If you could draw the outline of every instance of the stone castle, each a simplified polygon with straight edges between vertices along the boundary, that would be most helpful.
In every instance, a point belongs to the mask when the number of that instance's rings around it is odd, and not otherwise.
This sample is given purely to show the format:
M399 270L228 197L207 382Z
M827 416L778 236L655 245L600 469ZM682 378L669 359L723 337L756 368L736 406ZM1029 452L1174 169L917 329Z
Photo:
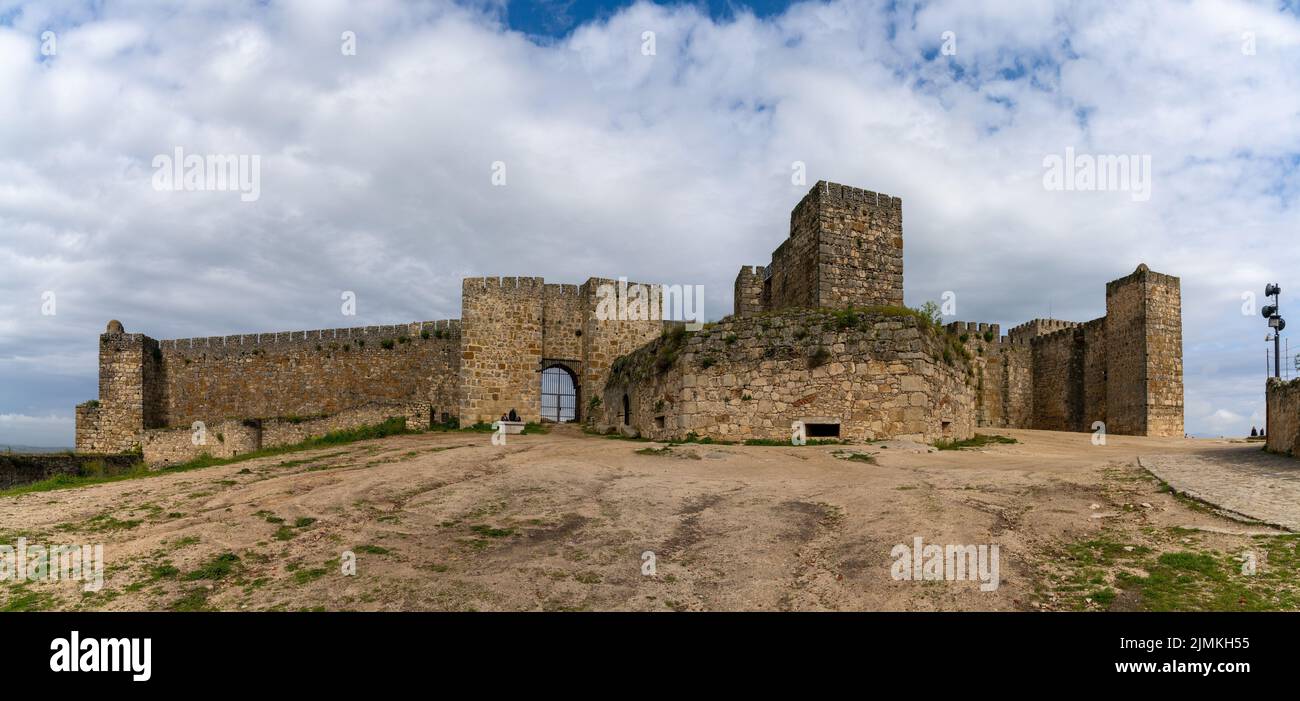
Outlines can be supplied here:
M1110 434L1183 435L1182 341L1179 279L1145 267L1106 285L1106 317L1083 323L1036 319L1001 334L997 324L955 322L943 327L903 305L903 234L901 199L823 181L817 183L792 211L789 235L764 266L743 266L735 282L735 313L696 332L660 319L612 320L598 312L598 288L616 281L594 277L580 286L545 283L542 278L468 278L463 281L461 318L399 325L252 334L159 341L111 322L100 340L100 397L77 407L76 448L83 453L113 453L142 449L148 462L175 462L204 452L220 456L298 440L318 433L399 415L418 427L457 420L461 426L492 421L514 408L524 421L568 420L645 437L790 440L793 423L802 421L809 435L863 440L904 437L926 440L969 437L978 426L1088 431L1102 421ZM195 421L205 430L196 446Z

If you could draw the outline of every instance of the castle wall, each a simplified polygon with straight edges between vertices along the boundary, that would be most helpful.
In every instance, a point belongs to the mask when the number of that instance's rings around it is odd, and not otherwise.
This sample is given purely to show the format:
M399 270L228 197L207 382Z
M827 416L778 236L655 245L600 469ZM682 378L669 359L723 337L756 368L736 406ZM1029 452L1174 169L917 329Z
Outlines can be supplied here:
M1034 338L1077 326L1078 322L1064 320L1036 318L1018 325L1009 330L1008 335L1012 340L1028 343Z
M820 180L792 210L789 237L773 252L765 286L755 295L753 278L743 269L737 279L737 316L749 315L757 298L761 309L771 311L792 308L842 308L850 306L903 306L903 244L901 199Z
M1266 396L1268 422L1266 428L1266 448L1272 452L1300 457L1300 379L1286 382L1273 378L1267 382Z
M1150 272L1147 274L1146 344L1147 352L1147 435L1181 437L1185 435L1184 416L1183 350L1182 340L1180 280L1176 277Z
M977 356L976 371L980 384L976 421L985 426L1092 432L1094 422L1104 422L1107 432L1128 435L1182 435L1183 399L1181 352L1181 315L1178 278L1148 271L1143 265L1135 273L1107 284L1107 316L1084 323L1052 319L1034 319L1014 327L996 343L983 342L986 325L954 321L949 331L971 337L965 344Z
M814 308L818 307L817 288L818 259L817 232L819 221L816 203L809 195L795 207L791 214L790 235L773 251L770 264L766 267L766 311L794 308Z
M460 423L491 422L514 408L525 421L541 421L541 374L543 360L564 362L578 377L577 393L579 418L586 415L589 398L598 396L614 358L631 351L659 335L663 327L659 306L660 286L592 277L581 286L544 284L541 278L468 278L463 284L462 325L464 344L460 377L462 388ZM637 286L646 291L645 318L629 318L642 313L615 303L598 313L602 299L628 300L627 290Z
M1020 334L1013 336L1000 336L1000 324L966 322L952 322L947 325L948 332L957 336L971 355L977 384L977 398L976 415L977 426L1011 428L1032 428L1034 412L1034 369L1031 336Z
M460 325L454 320L400 325L180 339L157 341L142 334L106 333L100 339L100 398L77 407L76 449L84 453L115 453L141 449L145 430L166 427L188 428L197 420L213 426L225 419L319 416L333 414L374 401L420 403L429 411L456 412Z
M766 266L749 266L742 266L736 278L734 288L734 314L739 317L752 316L761 312L766 308L765 289Z
M1107 284L1106 294L1107 316L1107 431L1116 434L1183 436L1183 392L1180 281L1175 277L1152 272L1142 264L1134 273Z
M543 320L542 355L544 359L569 361L569 365L580 362L583 355L582 336L585 316L587 312L586 304L579 286L570 284L546 284L544 288L542 316ZM571 367L575 372L577 368Z
M7 489L60 476L76 477L92 474L109 476L126 472L141 460L137 455L75 455L64 453L7 453L0 453L0 489Z
M1032 342L1033 364L1033 429L1072 431L1081 430L1083 411L1083 345L1082 332L1076 326L1034 338Z
M1004 426L1014 428L1030 428L1033 424L1033 359L1032 348L1028 343L1016 341L1005 337L999 351L1003 366L1002 383Z
M394 325L170 340L160 342L162 367L160 386L165 406L165 420L157 425L188 426L196 419L210 423L226 418L304 417L332 414L372 402L429 401L437 411L455 410L460 328L455 320Z
M143 459L151 468L187 462L205 455L216 458L228 458L267 448L292 445L333 432L377 425L391 418L402 417L411 407L405 403L373 403L343 410L333 415L311 419L281 418L256 421L229 419L206 425L202 433L196 433L192 427L150 429L143 431ZM408 416L406 425L411 426L413 418Z
M78 451L89 453L118 453L140 448L140 430L147 425L159 425L163 420L157 380L160 364L158 342L144 335L109 331L99 337L99 376L100 398L77 407L76 447Z
M461 425L495 421L513 409L526 421L540 421L540 365L542 357L544 283L541 277L465 278L462 288L462 325L463 343L460 370L461 391L459 413Z
M721 440L791 440L793 422L840 424L840 439L865 440L899 437L928 441L943 438L965 439L974 433L974 386L964 360L944 361L945 334L922 328L912 316L876 316L846 327L832 315L811 311L776 316L727 320L697 333L673 332L618 361L603 394L601 426L659 439L683 438L692 433ZM626 393L632 416L623 414L623 397Z
M818 286L816 307L841 308L851 306L903 306L903 239L901 198L832 183L819 183L820 187L814 189L819 221L818 246Z
M665 323L660 319L638 320L601 319L596 310L600 302L600 289L602 285L616 285L617 281L599 278L591 278L581 287L587 312L584 320L583 349L584 362L580 378L579 415L585 417L592 408L591 399L601 397L611 366L616 358L632 352L660 336L664 331ZM662 291L659 286L646 285L653 300L659 300Z
M1081 326L1083 349L1082 382L1082 393L1083 399L1081 425L1075 430L1092 431L1094 422L1106 422L1107 418L1107 379L1106 318L1102 317L1088 322Z

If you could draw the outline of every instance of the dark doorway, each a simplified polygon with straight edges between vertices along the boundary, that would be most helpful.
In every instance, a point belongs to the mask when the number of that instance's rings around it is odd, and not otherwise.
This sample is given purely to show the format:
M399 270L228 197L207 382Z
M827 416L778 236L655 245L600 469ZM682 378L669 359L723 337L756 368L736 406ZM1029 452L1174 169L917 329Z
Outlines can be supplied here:
M820 438L839 437L840 433L840 424L836 423L805 423L806 436L810 438Z
M623 421L624 425L630 425L631 414L630 407L630 400L628 395L624 394L622 399L623 407Z
M578 419L577 403L576 377L569 369L561 365L554 365L542 371L541 414L543 420L557 422L572 422Z

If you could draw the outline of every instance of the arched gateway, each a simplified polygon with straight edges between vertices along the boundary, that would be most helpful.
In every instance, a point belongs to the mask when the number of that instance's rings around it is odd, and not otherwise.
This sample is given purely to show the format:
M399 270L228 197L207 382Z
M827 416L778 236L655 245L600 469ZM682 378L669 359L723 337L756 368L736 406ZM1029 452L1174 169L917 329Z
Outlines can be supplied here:
M541 380L541 416L544 421L561 422L574 422L578 420L578 395L576 374L569 368L562 364L557 363L543 370Z

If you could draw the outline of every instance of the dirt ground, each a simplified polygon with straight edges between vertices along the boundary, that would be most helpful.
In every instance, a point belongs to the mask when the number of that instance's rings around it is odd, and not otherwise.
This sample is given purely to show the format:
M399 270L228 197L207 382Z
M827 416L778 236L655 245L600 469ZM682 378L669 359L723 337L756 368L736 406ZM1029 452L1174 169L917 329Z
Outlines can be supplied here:
M414 434L99 485L0 498L0 543L103 543L108 568L102 590L88 594L77 582L0 583L0 609L155 610L990 610L1264 608L1295 609L1296 541L1276 529L1234 521L1165 488L1136 464L1138 455L1258 450L1258 446L1220 441L1110 436L1106 446L1092 446L1090 434L996 429L1019 443L948 452L902 442L848 446L663 445L590 436L564 426L546 435L511 436L508 446L493 446L487 434L460 432ZM976 582L898 581L891 577L892 549L919 536L928 544L997 544L1000 552L1000 587L985 593ZM1238 559L1258 552L1258 575L1245 576ZM653 553L654 574L643 574L643 553ZM355 555L355 576L342 573Z

